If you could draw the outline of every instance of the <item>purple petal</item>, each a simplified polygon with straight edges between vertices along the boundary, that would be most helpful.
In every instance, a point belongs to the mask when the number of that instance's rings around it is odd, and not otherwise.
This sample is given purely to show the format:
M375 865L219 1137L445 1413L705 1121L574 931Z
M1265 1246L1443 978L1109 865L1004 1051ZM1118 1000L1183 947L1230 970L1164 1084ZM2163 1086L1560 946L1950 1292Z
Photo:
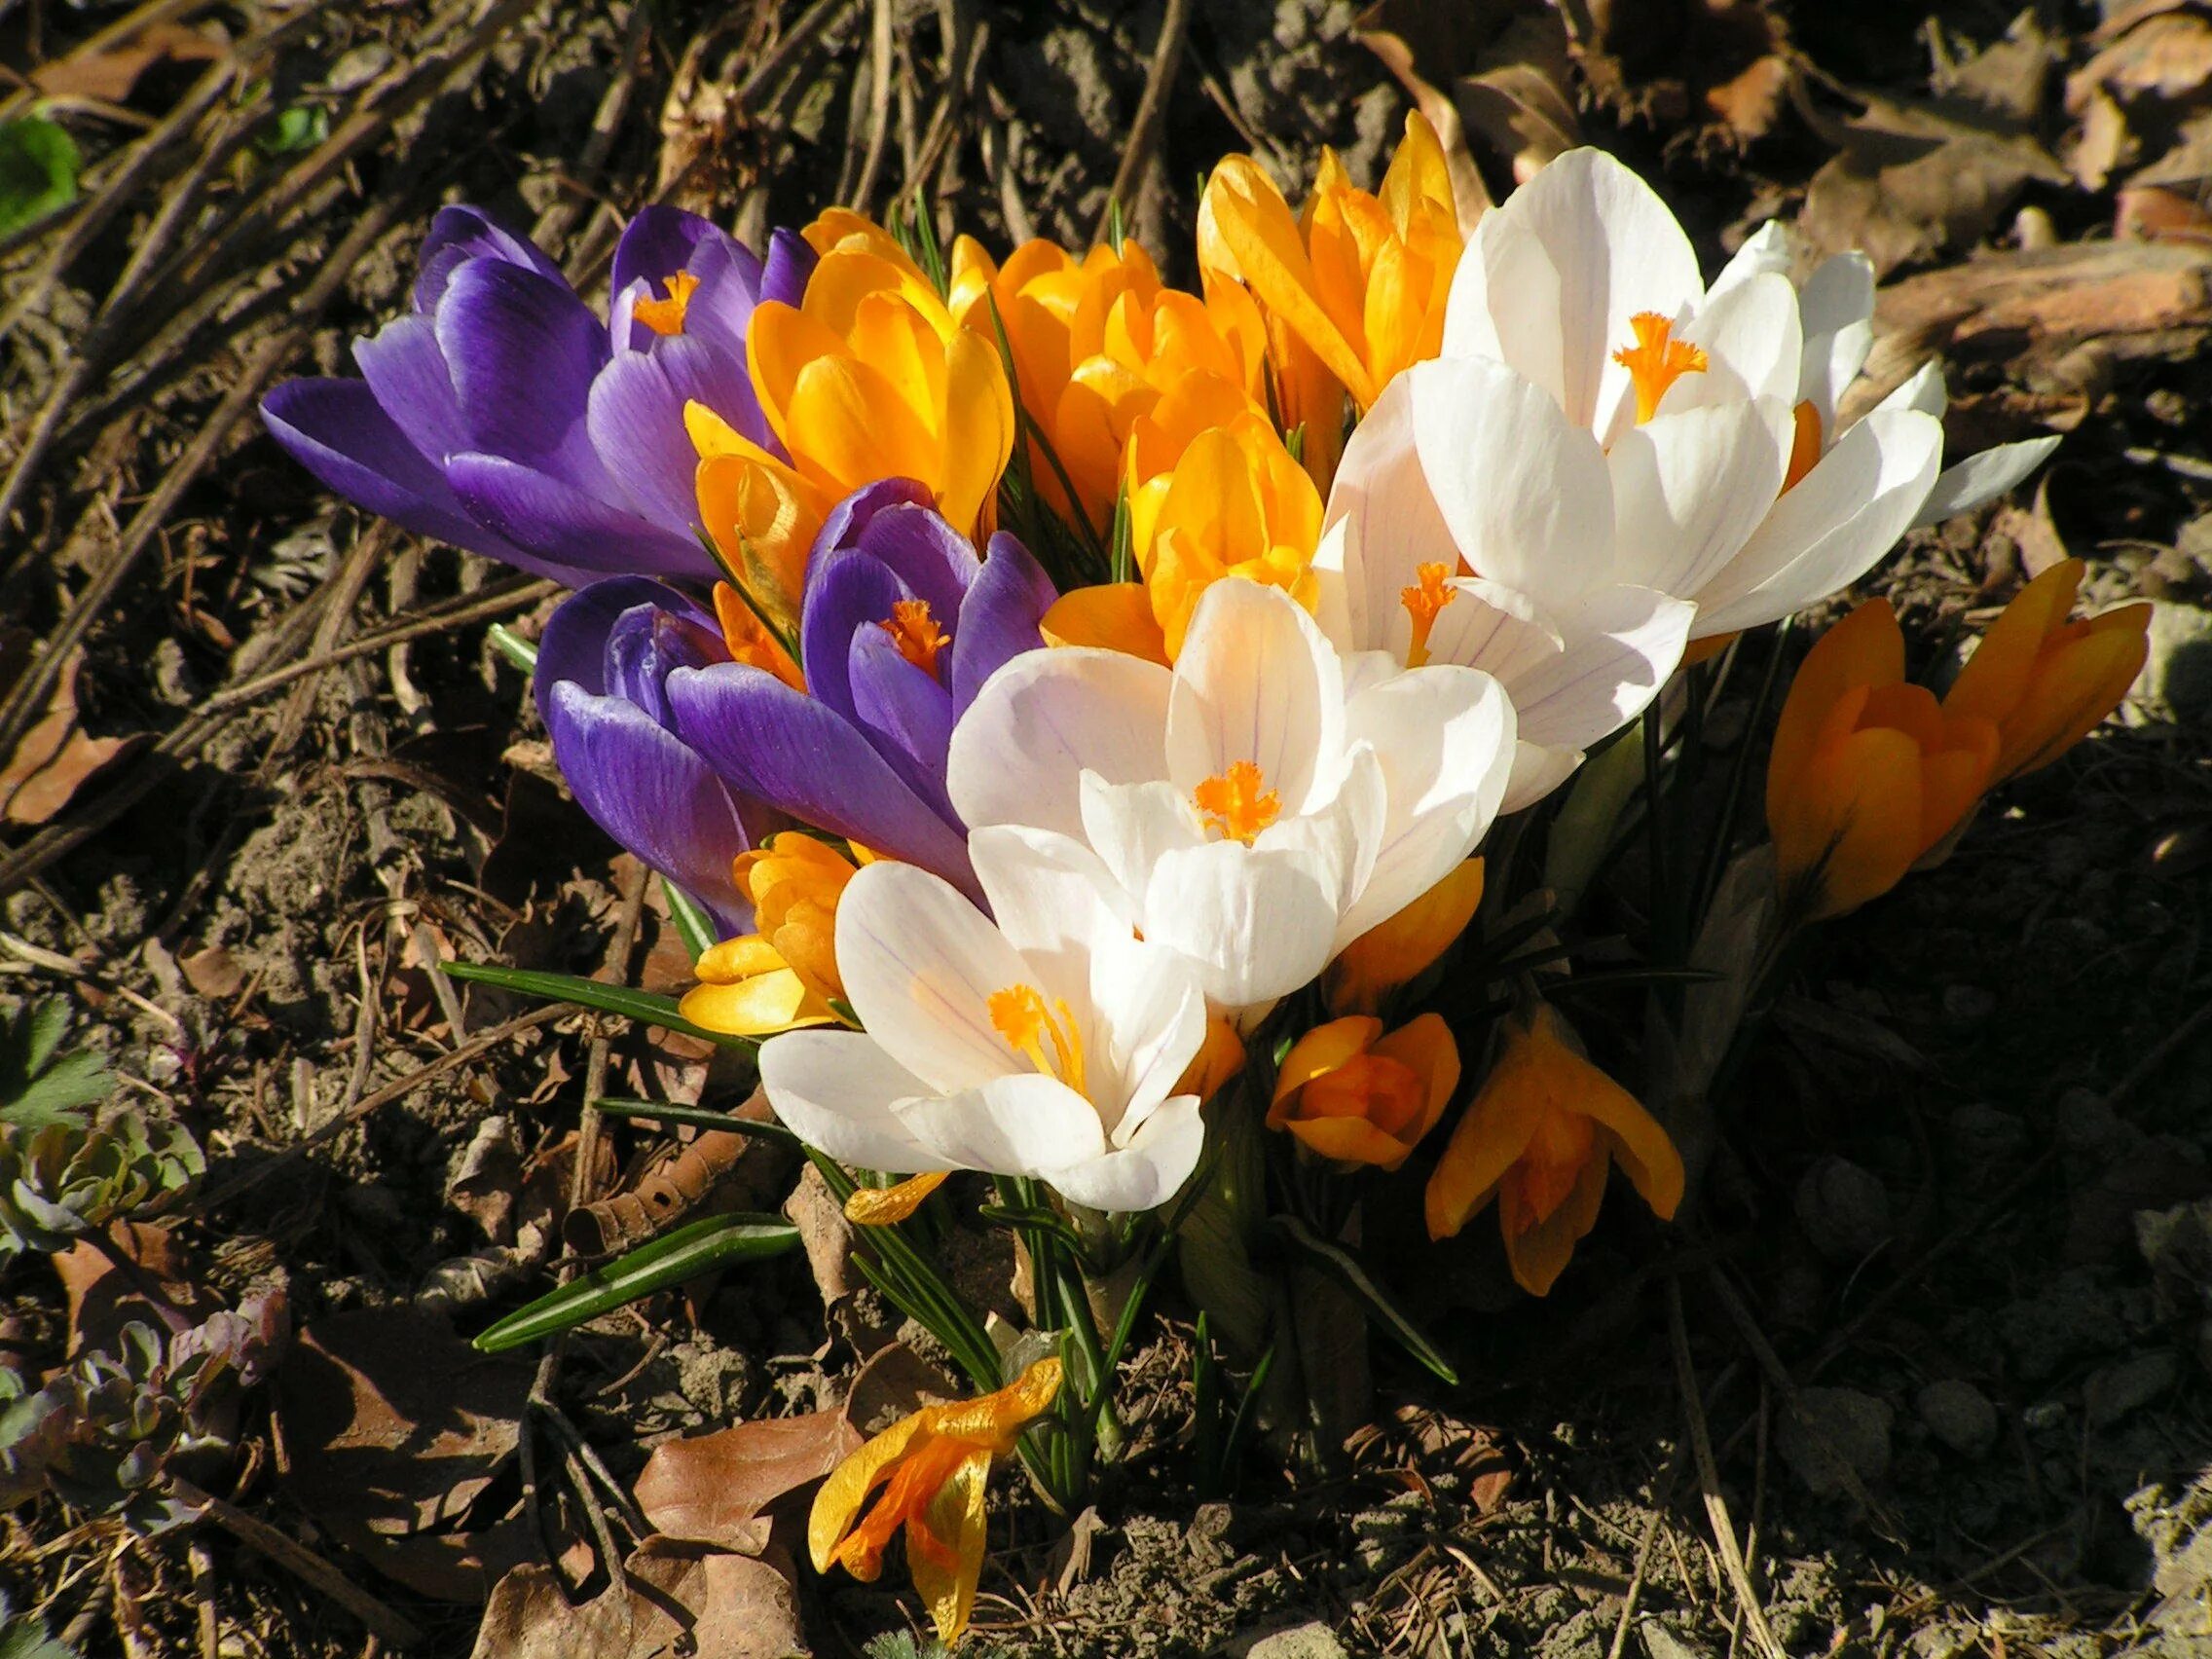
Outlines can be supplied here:
M772 233L758 294L760 301L773 301L796 307L802 300L805 287L818 261L818 256L800 235L791 230L780 228Z
M934 506L934 497L926 485L910 478L891 477L866 484L834 504L827 516L811 551L813 561L831 551L849 549L856 546L863 532L878 512L897 505Z
M679 731L732 786L823 830L859 841L879 853L934 870L980 902L962 832L930 809L895 773L861 732L835 713L758 669L733 664L673 674L666 687Z
M659 725L671 725L663 687L669 674L680 668L702 668L732 660L719 630L689 621L675 613L653 606L639 606L618 618L608 636L606 657L608 693L635 704Z
M445 473L467 511L538 559L598 575L624 573L681 575L712 580L719 571L700 544L543 472L496 456L465 454L450 458Z
M641 278L648 282L652 296L664 296L666 277L687 268L699 244L713 239L731 240L706 217L671 206L654 204L642 208L626 226L618 241L611 263L610 289L619 293Z
M1007 533L992 535L984 561L958 612L948 678L955 712L964 712L987 679L1001 666L1023 651L1043 647L1040 621L1058 596L1049 577L1018 539Z
M354 342L353 357L381 406L425 456L441 461L445 457L470 448L463 416L430 317L410 314L386 324L375 337Z
M567 598L556 608L540 636L535 681L542 717L546 692L552 683L569 682L595 696L607 693L607 645L616 622L628 612L645 607L665 611L696 626L712 630L716 625L711 613L682 591L646 577L620 576L595 581Z
M589 695L574 683L558 682L543 700L554 755L579 804L618 843L710 908L730 933L750 926L751 904L732 879L731 862L751 844L729 790L700 756L621 698Z
M851 542L860 551L880 560L929 606L940 626L949 634L981 565L971 542L931 507L900 503L874 512Z
M470 449L526 462L600 494L605 483L584 424L592 382L610 356L606 329L565 284L514 265L478 259L454 271L436 313L436 335L467 424Z
M416 312L434 312L455 269L469 259L487 258L522 267L566 284L558 266L527 239L504 231L480 209L466 204L441 207L433 219L418 257L418 275L412 294Z
M906 659L884 630L865 627L854 636L850 656L851 693L858 721L875 742L875 747L918 794L948 822L958 821L945 789L946 756L954 719L953 698L939 681Z
M680 336L657 341L653 350L619 352L598 376L589 393L586 424L602 465L645 514L665 529L697 538L699 519L695 487L699 459L684 425L684 404L695 399L719 413L740 432L756 440L768 431L741 360L703 340Z
M801 665L811 694L845 719L857 718L849 668L854 640L865 631L882 632L879 625L893 617L895 604L915 597L882 562L852 551L823 553L818 551L810 565L801 623Z

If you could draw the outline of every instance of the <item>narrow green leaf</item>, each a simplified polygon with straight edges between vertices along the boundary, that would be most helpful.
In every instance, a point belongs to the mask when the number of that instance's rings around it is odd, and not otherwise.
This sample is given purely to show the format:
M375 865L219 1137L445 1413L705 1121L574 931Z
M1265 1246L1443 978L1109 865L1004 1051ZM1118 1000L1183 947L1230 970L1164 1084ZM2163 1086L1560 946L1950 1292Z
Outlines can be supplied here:
M692 961L696 963L717 940L717 930L706 909L676 884L662 876L662 886L674 923Z
M608 984L576 976L508 968L496 965L447 962L440 969L452 977L478 982L638 1020L665 1029L750 1052L758 1049L756 1039L709 1030L682 1018L674 998Z
M83 158L66 129L43 116L34 115L0 125L0 236L7 236L52 215L76 199Z
M494 623L489 630L490 643L525 674L535 673L538 653L536 645L515 634L503 624Z
M796 1136L781 1123L744 1119L717 1111L646 1100L605 1099L592 1102L593 1108L608 1116L720 1130L793 1146L799 1144Z
M1049 1233L1076 1251L1081 1252L1082 1242L1079 1235L1059 1216L1047 1209L1006 1204L986 1204L977 1207L977 1214L981 1221L1017 1231L1032 1230Z
M797 1227L778 1216L737 1212L704 1219L672 1232L559 1288L494 1324L474 1339L474 1347L485 1353L501 1352L569 1329L651 1293L681 1283L718 1266L769 1259L799 1246Z
M1322 1238L1295 1215L1278 1214L1269 1218L1269 1225L1278 1235L1345 1288L1364 1308L1372 1321L1410 1355L1450 1385L1458 1383L1457 1374L1418 1328L1369 1277L1360 1264L1344 1249Z

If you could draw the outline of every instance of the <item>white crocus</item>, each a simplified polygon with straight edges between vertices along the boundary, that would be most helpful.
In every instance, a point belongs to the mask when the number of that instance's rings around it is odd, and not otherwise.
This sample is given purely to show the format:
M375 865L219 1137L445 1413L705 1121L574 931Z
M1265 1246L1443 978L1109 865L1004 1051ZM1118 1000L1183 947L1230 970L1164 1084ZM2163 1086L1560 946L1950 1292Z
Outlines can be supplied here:
M1634 719L1667 681L1682 655L1696 607L1658 588L1613 578L1643 557L1667 579L1694 578L1697 565L1726 554L1757 520L1757 499L1709 491L1706 504L1738 509L1703 526L1676 520L1663 494L1644 499L1646 450L1619 444L1609 458L1534 388L1495 364L1424 364L1393 381L1351 434L1336 473L1315 569L1320 625L1342 651L1384 651L1397 665L1458 664L1489 672L1501 682L1517 713L1517 752L1502 810L1515 811L1542 797L1573 772L1589 747ZM1466 487L1448 490L1449 513L1424 473L1413 424L1418 395L1434 413L1457 396L1466 415L1446 415L1458 438L1437 463ZM1635 503L1625 516L1613 509L1616 496ZM1677 544L1670 559L1658 538Z
M1514 755L1514 709L1494 678L1457 664L1404 671L1381 652L1341 658L1311 618L1282 591L1234 577L1215 581L1198 600L1174 669L1101 648L1038 649L1012 660L985 684L952 734L947 782L954 806L971 826L1017 825L1043 831L1065 869L1099 886L1127 928L1188 959L1216 1009L1247 1019L1315 977L1338 950L1419 897L1470 854L1499 809Z
M1872 349L1876 283L1874 268L1864 254L1853 251L1831 256L1816 267L1798 293L1803 346L1795 410L1798 430L1792 471L1806 471L1849 431L1840 415L1843 398L1864 367ZM1985 503L2024 481L2057 446L2059 437L2051 435L1994 446L1942 469L1912 522L1912 527L1931 525ZM1714 282L1714 293L1755 275L1787 273L1794 262L1790 235L1780 223L1770 221L1751 236ZM1931 358L1877 404L1875 412L1912 408L1939 420L1946 408L1947 392L1939 365Z
M1071 880L1041 837L1013 829L981 830L970 840L974 864L996 922L946 882L915 866L877 862L855 874L838 903L834 942L841 980L865 1031L799 1030L773 1037L759 1051L760 1077L772 1107L800 1139L855 1166L909 1173L963 1169L1040 1178L1072 1203L1114 1214L1150 1210L1173 1196L1196 1166L1203 1137L1198 1097L1174 1088L1205 1039L1206 1005L1190 968L1166 947L1139 940L1088 880Z
M1707 290L1687 237L1657 195L1633 172L1602 152L1581 149L1557 159L1479 224L1454 277L1439 363L1415 370L1413 418L1419 453L1436 498L1478 575L1499 579L1464 543L1465 521L1478 516L1493 531L1528 510L1475 498L1513 493L1480 469L1491 450L1523 442L1548 456L1568 451L1552 488L1565 498L1595 477L1593 449L1612 477L1603 512L1586 500L1567 500L1552 527L1587 547L1592 524L1611 518L1617 558L1584 579L1650 587L1698 606L1689 637L1700 640L1778 619L1834 593L1862 576L1918 517L1937 478L1941 424L1920 408L1885 407L1853 424L1786 491L1811 334L1831 353L1842 349L1823 314L1807 321L1788 277L1752 258ZM1527 432L1477 430L1476 409L1500 402L1535 424ZM1463 373L1479 362L1505 376Z

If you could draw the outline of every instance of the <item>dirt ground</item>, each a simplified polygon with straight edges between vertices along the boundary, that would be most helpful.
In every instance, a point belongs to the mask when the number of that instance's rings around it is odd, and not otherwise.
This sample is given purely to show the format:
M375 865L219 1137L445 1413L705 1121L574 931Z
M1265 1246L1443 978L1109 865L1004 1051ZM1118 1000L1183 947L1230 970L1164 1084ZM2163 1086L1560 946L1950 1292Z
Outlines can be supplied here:
M1770 212L1876 250L1888 288L1877 372L1946 355L1965 447L2055 426L2069 434L2042 491L1915 536L1875 574L1931 664L2061 550L2089 561L2091 600L2157 599L2155 663L2121 722L1994 803L1950 861L1818 938L1729 1091L1730 1128L1698 1220L1667 1234L1620 1206L1547 1301L1518 1296L1489 1236L1462 1239L1415 1309L1461 1366L1458 1391L1379 1350L1377 1420L1325 1480L1252 1461L1225 1495L1188 1486L1190 1312L1173 1290L1124 1383L1134 1446L1072 1533L1009 1482L973 1641L1007 1653L1585 1655L2212 1655L2212 417L2211 15L2192 4L1884 7L1392 5L938 0L166 6L152 54L78 50L125 6L0 3L0 65L78 65L39 91L85 153L84 207L49 230L2 235L0 661L10 799L0 856L0 988L24 1000L66 991L133 1099L188 1124L208 1155L180 1265L226 1300L280 1283L297 1337L209 1486L231 1512L139 1547L44 1495L0 1518L0 1590L81 1654L522 1656L571 1651L479 1632L488 1575L535 1552L517 1520L527 1472L578 1466L557 1427L519 1432L533 1361L475 1361L454 1344L544 1286L580 1143L594 1192L614 1189L662 1144L643 1124L577 1140L583 1099L608 1093L735 1106L746 1080L696 1046L579 1015L516 1024L535 1005L429 972L456 957L682 985L684 956L653 892L562 793L521 673L490 636L542 625L550 590L377 526L324 493L261 432L252 404L282 376L349 372L348 343L404 306L414 245L441 201L479 203L602 285L618 211L673 200L755 236L842 199L878 212L916 190L986 245L1094 234L1169 18L1185 42L1130 225L1188 282L1195 183L1222 153L1252 148L1296 194L1325 143L1372 183L1409 107L1384 49L1456 103L1485 186L1566 138L1612 147L1669 193L1711 263ZM604 1319L572 1343L551 1387L561 1416L625 1489L662 1439L836 1403L862 1353L896 1327L865 1291L826 1313L816 1275L794 1256ZM399 1353L426 1401L338 1479L304 1462L335 1397ZM875 1651L924 1616L896 1570L880 1586L805 1582L798 1610L816 1654ZM0 1340L32 1374L61 1362L75 1316L41 1258L0 1272ZM253 1528L275 1529L416 1637L384 1639ZM1762 644L1703 736L1722 759L1741 746ZM735 1170L744 1207L777 1208L793 1174L763 1150ZM1633 1055L1641 1002L1584 998L1600 1045ZM1588 918L1593 937L1641 883L1629 858ZM573 1496L547 1505L566 1543L591 1535ZM869 73L880 16L894 75ZM1741 1584L1715 1538L1744 1538Z

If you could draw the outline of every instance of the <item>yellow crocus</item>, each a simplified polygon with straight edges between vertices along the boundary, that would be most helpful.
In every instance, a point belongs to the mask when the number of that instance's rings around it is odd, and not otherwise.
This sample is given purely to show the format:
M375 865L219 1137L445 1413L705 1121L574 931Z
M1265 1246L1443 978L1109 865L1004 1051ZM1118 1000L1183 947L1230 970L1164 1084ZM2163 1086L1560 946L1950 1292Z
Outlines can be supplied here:
M1460 1080L1460 1061L1454 1036L1440 1014L1429 1013L1387 1034L1381 1019L1360 1014L1340 1018L1310 1029L1292 1046L1279 1068L1267 1126L1289 1132L1312 1153L1336 1162L1396 1170L1440 1119Z
M880 1574L884 1551L894 1533L903 1528L911 1581L928 1604L940 1638L947 1646L958 1643L969 1623L985 1549L987 1485L992 1462L1013 1453L1024 1427L1051 1408L1061 1386L1062 1362L1051 1357L1035 1363L1010 1386L971 1401L926 1407L872 1437L834 1469L817 1493L809 1518L808 1538L813 1565L820 1573L840 1565L857 1579L873 1582Z
M1446 302L1463 243L1442 146L1426 118L1410 111L1403 138L1377 194L1355 188L1334 152L1325 150L1305 208L1295 219L1279 190L1251 158L1237 155L1219 163L1201 198L1198 250L1208 292L1230 282L1248 287L1267 317L1279 409L1286 429L1304 425L1309 468L1325 485L1340 451L1345 399L1364 413L1395 374L1440 350Z
M1352 941L1328 967L1321 985L1332 1014L1377 1014L1390 994L1425 971L1464 933L1479 906L1484 890L1484 862L1479 856L1461 864L1419 899Z
M1482 1088L1456 1127L1425 1188L1427 1232L1435 1240L1454 1235L1494 1200L1506 1255L1516 1280L1532 1295L1545 1295L1598 1217L1611 1164L1617 1161L1641 1198L1662 1220L1671 1220L1682 1197L1685 1177L1679 1155L1663 1127L1638 1101L1581 1054L1570 1031L1548 1005L1538 1003L1530 1014L1509 1018L1501 1051Z
M700 983L681 1001L682 1016L710 1030L757 1037L797 1027L839 1022L831 1004L845 996L833 952L836 905L856 867L826 843L799 831L785 831L733 861L733 878L754 903L757 932L710 946L695 966Z

